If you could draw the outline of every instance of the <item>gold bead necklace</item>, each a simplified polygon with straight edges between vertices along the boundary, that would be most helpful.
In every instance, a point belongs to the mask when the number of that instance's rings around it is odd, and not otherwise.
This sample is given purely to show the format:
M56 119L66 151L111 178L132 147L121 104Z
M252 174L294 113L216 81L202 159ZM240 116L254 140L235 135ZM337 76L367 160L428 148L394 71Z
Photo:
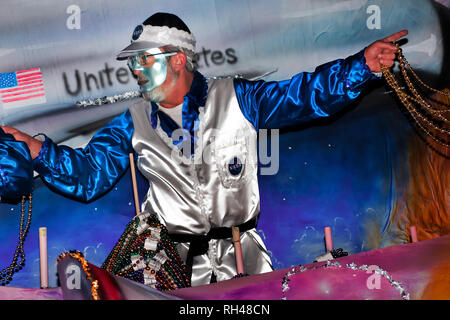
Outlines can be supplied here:
M413 77L417 83L437 95L441 96L450 97L450 91L447 92L433 88L423 82L407 61L398 45L397 45L400 70L407 87L402 88L392 71L386 66L381 64L381 70L388 85L394 90L402 104L404 105L419 129L436 142L450 149L449 137L450 139L450 119L445 115L450 113L450 108L448 108L448 103L438 102L447 108L433 107L426 97L425 99L414 86L413 82L409 76L408 71Z
M0 285L5 286L11 282L13 275L21 270L25 263L25 259L24 244L31 222L32 210L32 193L27 196L22 196L21 205L21 214L19 230L19 241L14 254L13 259L10 265L2 270L0 274ZM27 198L29 202L28 207L28 214L27 219L25 224L25 205ZM20 261L17 259L20 258Z

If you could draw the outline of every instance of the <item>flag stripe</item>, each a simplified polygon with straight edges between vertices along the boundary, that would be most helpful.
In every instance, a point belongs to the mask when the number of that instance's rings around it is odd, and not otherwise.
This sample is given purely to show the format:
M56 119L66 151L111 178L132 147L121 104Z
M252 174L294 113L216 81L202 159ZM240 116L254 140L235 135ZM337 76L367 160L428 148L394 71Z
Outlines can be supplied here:
M23 86L35 83L43 83L42 80L34 80L30 81L27 81L21 82L21 86Z
M27 81L42 79L42 77L40 76L35 76L37 77L33 77L28 79L18 81L19 84L21 84Z
M42 104L47 102L45 96L44 94L44 96L34 97L29 99L11 102L7 103L6 105L8 109L20 108L36 104Z
M12 92L34 88L38 87L42 87L44 85L40 84L35 84L37 85L31 85L18 87L13 89L8 89L0 90L0 93L5 93Z
M42 75L42 73L40 72L32 72L34 73L30 73L23 75L17 76L18 81L19 80L30 77L35 76Z
M38 71L41 69L39 68L35 68L26 70L18 71L17 70L16 74L26 73L27 72Z
M21 95L25 95L31 93L42 91L44 91L44 88L42 88L38 89L30 90L19 92L8 94L2 96L2 101L4 102L7 100L3 100L3 98L15 96Z
M42 93L38 94L32 95L25 97L14 98L10 99L2 100L3 103L13 102L16 101L23 100L35 97L44 96L45 94L46 93Z

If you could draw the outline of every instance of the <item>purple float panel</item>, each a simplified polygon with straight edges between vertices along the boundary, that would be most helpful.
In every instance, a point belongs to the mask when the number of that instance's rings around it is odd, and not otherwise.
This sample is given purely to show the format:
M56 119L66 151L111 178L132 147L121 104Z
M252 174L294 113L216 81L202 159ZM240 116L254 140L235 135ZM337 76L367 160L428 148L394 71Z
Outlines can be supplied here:
M203 300L277 300L281 299L294 300L310 299L315 300L329 299L334 300L389 300L450 299L450 235L414 243L394 246L382 249L378 249L323 262L288 268L258 275L224 281L219 283L196 287L175 290L170 293L184 299Z

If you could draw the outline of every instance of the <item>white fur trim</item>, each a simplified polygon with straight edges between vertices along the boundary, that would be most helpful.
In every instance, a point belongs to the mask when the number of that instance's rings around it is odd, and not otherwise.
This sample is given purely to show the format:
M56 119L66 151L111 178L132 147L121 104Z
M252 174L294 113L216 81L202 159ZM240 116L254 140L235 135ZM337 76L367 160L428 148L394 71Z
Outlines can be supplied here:
M157 42L169 45L179 46L195 52L195 48L196 42L195 37L191 34L185 31L174 28L175 27L170 28L166 26L158 26L142 25L143 29L141 34L137 40L131 41L133 42L146 41Z

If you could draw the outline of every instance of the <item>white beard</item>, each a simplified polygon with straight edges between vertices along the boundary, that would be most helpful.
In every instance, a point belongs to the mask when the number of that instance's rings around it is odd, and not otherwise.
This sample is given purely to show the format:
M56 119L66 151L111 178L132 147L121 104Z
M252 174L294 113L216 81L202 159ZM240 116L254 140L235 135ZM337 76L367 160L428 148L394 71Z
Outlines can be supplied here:
M165 100L166 96L167 96L165 90L162 89L164 88L158 87L148 92L146 92L142 94L143 98L147 101L151 101L157 103L158 103Z

